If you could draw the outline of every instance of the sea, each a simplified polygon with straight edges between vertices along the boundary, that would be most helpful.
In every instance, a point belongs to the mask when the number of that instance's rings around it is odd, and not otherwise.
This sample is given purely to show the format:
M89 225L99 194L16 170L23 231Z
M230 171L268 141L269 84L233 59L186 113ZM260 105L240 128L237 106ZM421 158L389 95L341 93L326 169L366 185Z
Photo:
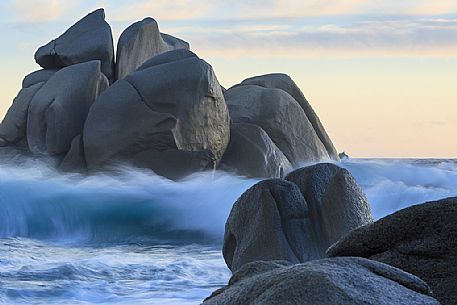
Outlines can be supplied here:
M225 264L221 252L225 222L232 205L243 192L258 181L221 172L195 174L175 183L148 171L121 166L108 172L95 175L61 174L39 160L19 164L6 162L0 163L0 304L140 304L183 305L198 304L213 291L227 283L230 273ZM338 164L353 174L367 196L376 220L410 205L457 195L457 160L427 159L348 159Z

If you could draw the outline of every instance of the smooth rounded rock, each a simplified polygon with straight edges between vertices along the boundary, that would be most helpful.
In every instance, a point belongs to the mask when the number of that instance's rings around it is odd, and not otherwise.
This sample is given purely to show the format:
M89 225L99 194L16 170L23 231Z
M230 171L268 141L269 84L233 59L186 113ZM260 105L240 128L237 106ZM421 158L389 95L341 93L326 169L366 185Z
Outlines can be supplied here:
M58 155L65 153L69 150L73 139L82 132L88 111L95 99L108 85L108 80L100 71L100 61L92 61L87 63L77 64L62 69L55 73L40 89L31 100L27 118L27 141L31 152L35 154Z
M229 145L221 161L220 169L234 172L239 175L262 178L281 178L292 169L290 162L272 141L263 129L255 125L242 123L235 123L231 125L230 140Z
M245 265L233 275L228 285L216 291L204 301L202 305L345 305L440 305L438 301L432 297L427 284L417 277L401 270L378 262L360 258L334 258L313 261L302 264L288 265L283 262L256 262Z
M226 103L229 109L231 118L234 123L247 123L256 125L260 127L265 131L275 144L284 154L293 166L298 166L302 163L309 162L314 162L329 158L327 151L315 132L313 127L307 118L302 108L292 96L283 90L279 89L266 88L254 85L234 86L225 92Z
M355 230L332 246L328 251L329 256L356 256L365 257L397 267L420 277L428 283L437 299L444 305L456 304L457 296L457 215L457 197L455 197L409 207L387 216L373 223Z
M148 17L129 26L121 35L117 46L116 59L116 79L122 79L129 74L133 72L146 61L152 57L162 53L176 49L189 49L189 44L186 42L170 35L160 33L157 22L153 19Z
M317 135L325 147L330 157L335 160L338 160L338 154L331 140L317 115L311 106L300 89L292 79L288 75L280 73L273 73L249 78L243 81L240 85L256 85L268 88L274 88L283 90L288 93L297 101L304 111L307 117L314 129Z
M109 25L105 20L105 14L103 9L97 9L80 20L63 33L62 35L43 46L38 49L35 54L35 61L42 67L46 69L58 69L72 65L86 62L98 59L101 63L101 70L111 82L114 78L114 49L111 29Z

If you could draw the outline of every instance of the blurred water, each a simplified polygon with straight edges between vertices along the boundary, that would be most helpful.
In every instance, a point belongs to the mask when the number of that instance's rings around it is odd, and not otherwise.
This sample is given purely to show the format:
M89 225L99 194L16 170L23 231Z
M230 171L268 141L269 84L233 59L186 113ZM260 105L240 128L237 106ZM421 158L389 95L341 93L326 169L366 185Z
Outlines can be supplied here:
M258 181L221 173L201 173L176 182L156 176L152 172L120 167L114 172L87 177L74 174L62 176L40 162L19 166L0 164L0 303L8 304L198 304L213 291L226 283L230 275L220 253L225 222L233 203L243 192ZM340 164L351 171L367 195L376 219L409 205L457 195L457 160L372 160L350 159Z

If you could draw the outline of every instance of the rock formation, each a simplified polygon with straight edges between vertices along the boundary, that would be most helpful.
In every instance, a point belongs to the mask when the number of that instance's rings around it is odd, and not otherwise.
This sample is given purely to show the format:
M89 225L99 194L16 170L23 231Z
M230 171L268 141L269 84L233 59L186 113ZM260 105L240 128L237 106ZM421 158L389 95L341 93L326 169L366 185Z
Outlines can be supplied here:
M179 176L203 169L213 169L221 158L228 144L229 138L229 116L220 87L211 66L188 50L177 50L161 54L153 59L161 64L148 62L135 72L123 79L118 81L101 95L92 108L86 122L83 136L84 150L88 168L93 169L115 160L128 160L138 166L150 168L166 176L176 176L165 171L168 166L170 172L183 172ZM158 170L157 166L164 167L165 173ZM188 165L189 168L180 169L175 167ZM182 54L183 57L176 56L176 52Z
M43 69L31 73L23 79L22 88L0 126L0 154L20 153L35 158L45 156L65 171L89 172L103 170L120 162L153 170L157 174L176 179L197 171L220 169L251 177L280 178L301 164L336 158L333 145L313 110L293 80L285 74L273 74L253 77L227 90L220 85L211 66L189 50L189 44L181 39L160 32L156 21L148 17L131 25L122 33L118 42L115 61L111 28L105 20L104 9L98 9L78 21L60 36L36 50L35 60Z
M110 81L114 80L114 55L113 40L110 26L105 20L105 14L103 9L98 9L84 17L72 26L63 34L37 50L35 54L35 61L42 67L46 69L58 69L75 64L82 63L98 59L101 63L101 70Z
M118 42L116 56L116 80L123 79L123 78L133 72L147 60L156 55L175 49L189 49L189 44L186 42L170 35L160 33L157 22L153 19L148 17L129 26L121 35Z
M246 263L257 261L276 260L284 260L293 263L300 263L325 257L325 250L333 243L353 229L373 221L368 203L363 193L352 176L348 171L333 164L320 164L297 170L285 177L287 181L276 179L263 181L253 186L242 195L234 205L227 221L225 231L223 252L226 263L232 271L236 271Z
M456 222L457 216L457 198L449 198L438 201L421 204L401 210L374 223L355 230L332 246L328 251L329 256L359 256L382 262L402 269L420 277L428 283L437 299L444 305L456 304L457 296L457 226Z
M204 301L202 305L301 305L305 304L320 305L425 305L440 305L438 301L432 297L427 284L420 279L399 269L377 262L361 258L334 258L311 261L303 264L290 265L286 262L264 262L260 261L246 264L233 275L228 285L216 291Z
M328 163L322 163L296 170L285 177L286 180L295 183L301 191L308 205L310 213L315 229L320 257L325 257L325 252L329 246L338 240L352 230L360 226L373 222L370 206L363 192L349 171L334 164Z
M305 113L301 107L292 96L283 90L275 88L266 88L254 85L242 85L236 86L226 91L224 95L229 109L231 118L234 123L247 123L259 126L265 131L275 144L284 154L293 166L298 166L304 162L317 161L330 158L324 146L318 137L313 127L307 118Z
M239 175L255 177L271 178L281 178L292 169L291 164L278 147L272 141L263 129L255 125L243 123L232 123L230 131L230 141L226 151L221 161L220 169L234 172Z

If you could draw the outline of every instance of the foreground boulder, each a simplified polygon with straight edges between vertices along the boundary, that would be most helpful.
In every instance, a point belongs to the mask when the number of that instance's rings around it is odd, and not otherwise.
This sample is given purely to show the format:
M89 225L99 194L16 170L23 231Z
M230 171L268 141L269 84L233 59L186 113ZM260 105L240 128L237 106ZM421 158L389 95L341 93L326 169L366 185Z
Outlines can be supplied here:
M60 36L37 50L35 54L35 61L42 67L46 69L58 69L75 64L86 62L93 60L99 60L101 63L101 70L111 82L114 78L114 51L112 35L110 26L105 20L105 14L103 9L99 9L84 17L66 31Z
M225 97L232 121L236 123L247 123L259 126L265 131L275 144L284 154L293 166L298 166L303 162L314 162L330 158L324 146L318 137L313 127L307 118L302 108L292 96L283 90L274 88L266 88L254 85L234 86L225 92Z
M249 189L235 202L226 223L223 250L224 258L229 268L234 272L247 263L262 260L284 260L294 263L298 263L310 260L316 257L315 243L306 203L298 188L295 184L279 179L263 180Z
M220 168L228 171L232 171L240 175L251 177L274 178L281 178L292 169L291 164L278 147L272 141L265 131L261 128L255 125L242 123L232 123L230 131L230 141L226 151L222 159Z
M160 33L157 22L151 18L146 18L141 21L136 22L127 28L120 36L117 47L116 60L116 79L121 79L133 72L145 62L152 57L159 54L176 49L189 49L189 44L186 42L170 35Z
M436 297L442 304L447 305L455 304L457 299L457 218L457 198L448 198L443 200L416 205L399 211L376 222L353 231L328 250L329 256L360 256L383 262L419 276L429 284Z
M332 164L320 164L298 170L285 177L288 181L277 179L265 180L248 189L234 204L226 224L223 251L226 264L234 272L247 263L256 261L281 260L298 263L326 257L325 250L334 242L351 230L373 221L369 206L362 192L349 172Z
M304 111L307 118L311 124L318 137L326 149L329 157L335 160L338 160L338 154L330 138L324 128L318 117L300 89L288 75L280 73L274 73L265 75L257 76L245 80L239 85L255 85L267 88L274 88L283 90L292 96L298 103Z
M145 63L134 73L115 83L98 98L91 109L84 128L83 138L85 158L89 169L94 169L118 161L131 163L137 166L150 168L160 174L174 177L205 169L213 169L222 156L229 142L229 114L218 81L211 66L188 50L175 50L158 55Z
M302 264L292 265L282 262L258 262L247 264L233 275L228 285L216 291L202 303L205 305L312 305L421 305L439 305L438 301L432 297L428 286L420 279L399 269L381 263L360 258L334 258L314 261Z
M285 179L297 185L301 191L308 205L310 214L317 238L316 240L319 253L319 257L325 257L325 252L328 247L352 230L363 225L373 222L370 206L363 192L349 171L334 164L330 163L323 163L299 169L286 176Z
M51 77L39 90L34 96L30 103L27 120L27 140L29 148L32 153L39 154L59 155L68 151L75 136L81 134L88 111L95 99L108 85L108 81L105 76L100 72L100 61L93 61L74 65L62 69L55 73Z

